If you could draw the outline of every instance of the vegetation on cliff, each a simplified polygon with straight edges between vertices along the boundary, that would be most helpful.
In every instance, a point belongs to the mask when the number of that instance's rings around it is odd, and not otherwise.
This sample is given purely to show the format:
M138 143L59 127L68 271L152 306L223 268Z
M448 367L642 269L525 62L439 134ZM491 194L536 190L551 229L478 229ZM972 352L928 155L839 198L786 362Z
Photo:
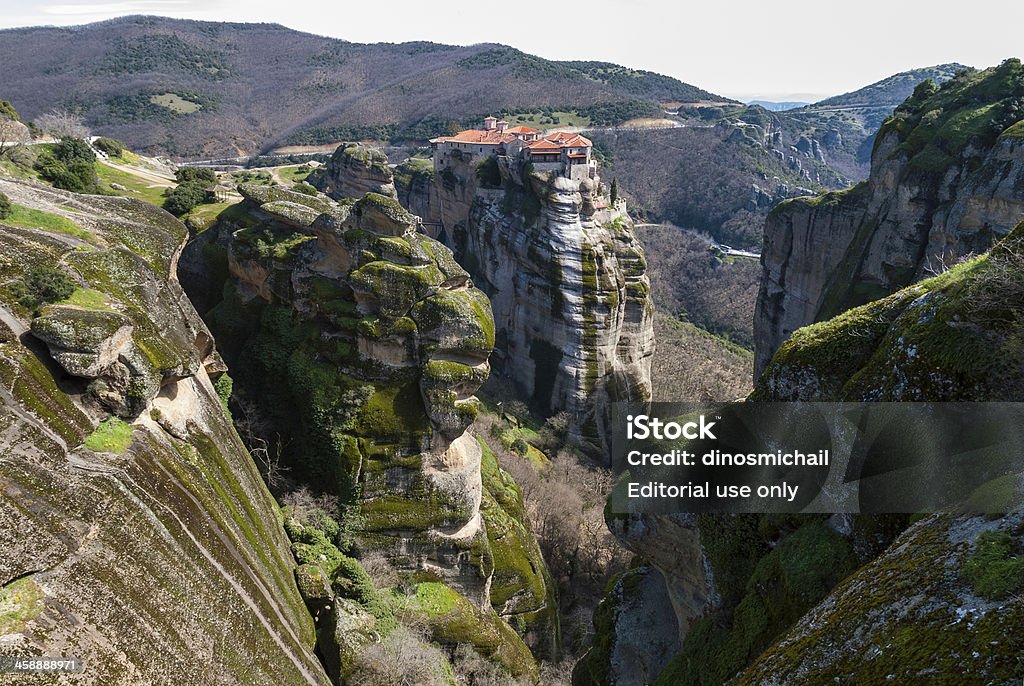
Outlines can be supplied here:
M128 671L147 681L201 681L216 672L233 681L252 679L283 684L328 683L313 650L312 625L293 581L291 556L271 498L222 411L207 372L219 367L209 334L181 291L170 268L186 236L185 228L162 211L138 201L77 195L26 183L0 180L2 191L27 211L17 227L0 220L0 410L5 426L0 543L0 625L10 641L29 654L51 654L54 645L63 645L87 662L91 679L114 682ZM53 226L52 217L75 221L75 235ZM152 645L161 644L161 660L152 660ZM249 627L243 637L236 634L240 623Z
M838 317L799 330L776 352L752 398L757 399L888 400L1008 400L1018 398L1024 385L1024 351L1018 343L1023 324L1019 304L1024 296L1024 225L1020 225L987 254L962 263L937 276L915 284L881 300L848 311Z

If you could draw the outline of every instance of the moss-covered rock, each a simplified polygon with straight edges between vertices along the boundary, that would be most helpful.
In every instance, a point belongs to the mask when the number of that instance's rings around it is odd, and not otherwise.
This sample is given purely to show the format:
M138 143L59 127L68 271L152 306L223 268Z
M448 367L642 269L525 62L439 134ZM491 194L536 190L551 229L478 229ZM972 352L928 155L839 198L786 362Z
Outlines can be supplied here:
M809 612L795 612L801 600L821 595L829 579L820 575L826 570L849 570L849 557L840 546L818 545L814 556L792 569L811 591L794 596L777 590L757 603L744 596L733 611L731 627L709 622L690 631L681 654L664 674L665 683L715 683L730 677L754 656L716 649L712 655L689 650L699 644L733 646L736 635L763 642L775 620L798 621L733 682L745 684L825 684L854 673L863 682L1006 683L1021 676L1016 658L1021 648L1004 632L1020 619L1021 603L1009 590L1023 584L1015 557L1020 549L1020 514L985 519L932 515L911 526L889 549L850 576ZM1024 225L1019 225L988 253L876 302L849 311L833 319L797 331L775 354L752 397L761 400L1016 400L1024 387L1024 321L1021 314ZM786 550L789 542L811 525L807 523L766 555L747 579L747 591L773 588L756 571ZM878 516L862 518L856 527L887 528ZM786 565L780 557L772 567L785 573ZM783 601L774 615L770 599ZM994 483L987 496L993 499L1000 487ZM795 601L788 612L783 605Z
M1024 225L1020 225L990 252L881 300L846 312L831 320L797 330L772 359L752 397L756 399L817 400L1008 400L1019 398L1024 385L1024 347L1018 342L1024 322L1017 304L1024 293L1021 252L1024 247Z
M74 213L76 224L91 234L87 241L46 229L0 229L0 269L5 283L33 265L62 264L84 293L76 301L47 308L36 321L0 286L5 325L18 333L0 343L0 424L5 426L0 475L0 630L20 654L34 655L72 654L86 662L88 683L114 683L131 673L137 681L172 684L202 683L215 674L225 681L288 684L330 683L314 653L313 627L292 573L294 564L272 499L221 406L205 366L217 364L212 337L186 298L171 271L187 231L163 210L125 199L89 197L0 180L0 189L23 205L50 213ZM107 392L120 398L130 423L99 411Z
M257 184L240 184L237 191L248 201L251 207L261 207L270 203L272 209L278 203L287 203L300 206L318 213L344 218L348 209L322 196L311 196L279 187Z
M905 532L890 549L848 579L731 683L740 684L825 684L854 674L860 683L911 683L960 684L1014 683L1022 677L1018 658L1024 648L1018 626L1024 619L1024 605L1019 596L997 602L976 594L965 574L978 548L993 536L1008 536L1020 546L1021 518L1019 514L991 521L980 518L959 518L937 515L924 518Z
M678 650L678 632L671 602L666 593L665 580L655 568L639 567L619 574L610 580L605 595L594 614L595 639L592 647L577 664L573 673L573 686L642 686L652 682Z
M1016 134L1024 88L1022 63L1015 57L987 70L964 70L938 88L926 82L884 122L875 138L869 180L845 191L786 202L774 209L766 221L762 263L764 272L755 315L756 362L755 373L759 375L785 340L799 327L830 318L852 308L883 298L969 256L980 254L1010 232L1024 213L1024 167L1021 163L1021 140Z
M434 582L425 582L414 585L409 594L398 594L394 597L398 613L419 617L428 626L432 640L454 648L460 644L469 644L479 653L495 661L515 677L536 677L537 665L530 651L519 636L489 607L481 609L447 585Z
M298 203L286 201L272 201L259 206L261 210L276 219L296 227L308 227L323 213L319 210Z
M50 306L43 315L32 320L31 329L34 335L47 343L54 358L73 376L96 378L104 370L116 361L121 352L131 343L132 329L131 321L125 316L111 311L97 311L65 306Z
M557 588L529 525L519 487L507 472L501 469L494 454L481 439L483 455L481 471L484 489L481 511L493 560L493 574L491 578L490 601L495 611L515 628L537 657L555 660L561 651Z
M383 235L394 236L400 236L414 231L418 218L405 210L397 200L393 197L370 192L366 194L355 203L352 212L357 217L359 228Z
M355 567L342 574L355 556L382 555L404 575L427 575L474 608L453 616L453 626L482 621L487 634L478 648L519 674L534 671L532 659L519 636L493 611L490 594L495 554L481 510L485 497L481 474L481 446L465 432L476 416L479 404L472 395L489 375L487 359L495 340L494 322L486 296L474 288L447 248L415 232L418 221L392 198L369 192L345 211L322 214L309 223L307 238L282 256L252 251L253 239L282 224L278 200L249 192L245 212L255 221L239 231L237 217L210 231L228 231L229 280L223 301L211 310L209 319L232 363L235 393L256 403L269 436L281 435L282 460L295 478L338 496L344 508L341 535L289 528L298 562L322 569L336 596L352 599L376 618L381 631L381 615L343 589L368 588ZM488 501L503 566L500 605L530 640L549 654L557 653L557 610L537 544L526 527ZM312 572L303 577L312 611L324 616L321 584ZM322 652L338 653L332 630L319 631ZM514 583L529 585L515 597Z
M378 148L356 143L347 143L338 147L323 170L310 177L309 181L329 195L339 200L346 198L360 198L369 192L392 198L396 197L396 190L386 154Z

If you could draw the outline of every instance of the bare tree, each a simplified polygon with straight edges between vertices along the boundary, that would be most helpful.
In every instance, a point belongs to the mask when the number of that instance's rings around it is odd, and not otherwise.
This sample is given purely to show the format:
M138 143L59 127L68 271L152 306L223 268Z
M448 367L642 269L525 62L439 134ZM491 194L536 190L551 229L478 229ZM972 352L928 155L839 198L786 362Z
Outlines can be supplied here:
M58 139L75 138L87 138L91 132L84 122L81 116L64 109L54 109L35 120L36 125L46 133Z
M258 437L253 437L250 452L266 482L272 492L277 492L280 487L287 483L287 475L289 468L282 464L282 457L284 450L284 444L279 434L273 447L265 439Z
M294 515L306 524L307 520L319 511L332 518L337 519L340 515L337 497L328 493L315 493L306 486L302 486L296 489L286 492L280 498L280 505L290 507Z
M425 634L406 626L399 626L382 642L370 645L357 656L349 683L355 686L442 686L448 682L446 676L446 660L444 654L437 648L428 643Z
M263 436L270 434L268 424L260 414L256 404L240 396L236 396L234 401L237 412L234 418L235 427L256 463L268 486L272 492L279 493L288 482L287 474L289 470L282 461L286 446L278 433L273 446Z

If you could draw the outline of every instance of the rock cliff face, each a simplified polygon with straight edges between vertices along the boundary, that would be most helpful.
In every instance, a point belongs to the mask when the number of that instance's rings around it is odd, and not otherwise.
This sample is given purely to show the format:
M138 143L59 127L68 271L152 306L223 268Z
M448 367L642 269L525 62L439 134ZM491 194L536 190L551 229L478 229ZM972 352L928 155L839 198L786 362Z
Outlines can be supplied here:
M856 672L867 683L921 679L930 674L980 683L1012 683L1021 675L1018 660L1022 645L1014 628L1024 618L1024 600L1016 590L1024 586L1024 569L1009 562L1022 545L1021 513L984 518L931 515L906 530L887 551L843 582L734 681L738 684L820 684ZM753 397L760 400L917 400L1018 401L1024 396L1024 350L1020 336L1024 328L1024 224L1020 225L985 255L836 318L798 330L775 355Z
M1019 642L1013 629L1024 610L1019 590L1024 587L1024 567L1012 561L1024 543L1019 513L985 518L932 515L909 527L906 516L729 516L608 518L611 530L663 572L677 612L681 649L653 683L664 685L715 683L756 684L822 684L853 674L866 683L921 680L930 674L985 683L1009 683L1018 673ZM988 252L880 300L796 331L775 355L750 399L757 401L942 401L1019 400L1024 394L1024 311L1024 227L1022 223ZM616 684L615 647L633 641L616 633L630 611L614 594L604 600L615 608L615 623L596 615L597 646L577 670L576 684ZM693 600L689 621L678 613L678 597ZM691 584L688 594L673 593L673 582ZM693 587L695 579L706 579L711 585ZM660 653L652 639L649 659ZM665 564L667 550L679 551Z
M650 684L680 650L683 640L693 625L720 606L721 602L707 554L701 544L698 522L696 516L682 514L669 516L651 515L614 516L608 519L609 528L628 548L645 561L645 565L622 575L602 601L594 619L597 638L592 649L580 660L574 671L573 683L577 685L626 686Z
M434 638L445 643L491 641L478 649L500 661L516 675L532 671L533 659L523 642L500 616L515 623L538 654L557 653L558 629L554 591L535 541L524 525L515 488L468 429L479 409L473 393L487 377L495 333L489 303L446 248L417 230L420 221L391 197L371 192L342 203L269 187L241 186L245 202L224 217L193 253L200 252L226 275L225 298L206 315L229 361L236 366L237 388L254 403L264 434L283 437L282 459L299 480L340 498L346 510L337 544L359 558L382 554L410 584L435 583L470 615L469 636L448 627ZM311 608L335 603L316 588L346 589L341 565L306 573ZM360 625L358 615L321 614L320 635L337 636L339 621ZM354 187L345 175L334 189ZM299 540L314 535L298 530Z
M1015 684L1020 678L1018 658L1024 646L1018 627L1024 619L1024 606L1019 597L993 596L971 582L972 570L984 556L984 548L1007 541L1019 547L1022 516L1017 514L995 519L931 516L910 527L884 554L847 579L779 641L730 683L738 685L817 685L855 676L859 683L917 683L947 680L953 683Z
M37 228L0 224L0 503L0 651L17 654L78 656L86 663L79 683L234 683L327 684L327 678L314 653L313 625L295 585L292 556L273 501L221 405L212 380L224 372L209 333L176 281L175 267L187 231L164 211L130 199L81 196L22 183L0 181L0 190L17 203L50 217ZM50 683L47 675L18 683Z
M435 171L426 193L408 190L409 204L424 212L425 227L450 247L491 301L497 332L493 365L544 413L568 412L573 415L576 437L590 451L599 455L607 445L610 402L650 397L650 368L653 351L653 309L644 255L623 204L607 207L598 178L574 182L565 178L531 173L503 160L488 171L480 166L482 160L454 155L435 161Z
M366 193L375 193L396 198L396 190L386 154L378 149L357 144L346 144L339 147L325 166L309 179L316 185L329 195L336 198L360 198Z
M1024 114L1020 105L1024 92L1023 68L1018 60L1011 60L983 72L968 72L945 83L940 89L924 83L881 128L876 141L869 180L848 191L789 201L777 207L767 218L762 256L763 276L755 318L756 359L754 375L760 375L779 346L797 328L886 295L973 254L984 252L994 241L1008 232L1024 214L1024 130L1017 122Z

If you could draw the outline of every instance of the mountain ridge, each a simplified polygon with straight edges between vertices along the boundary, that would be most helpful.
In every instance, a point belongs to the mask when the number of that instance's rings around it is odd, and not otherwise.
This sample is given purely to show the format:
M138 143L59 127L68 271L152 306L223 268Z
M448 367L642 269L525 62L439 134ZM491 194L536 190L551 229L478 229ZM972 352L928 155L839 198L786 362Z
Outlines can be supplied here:
M56 106L78 111L102 133L115 136L144 152L164 152L181 157L259 151L285 143L322 143L348 139L425 139L493 112L536 114L573 111L589 122L612 123L634 117L660 115L662 101L732 101L670 77L605 62L548 60L496 43L456 46L428 42L388 43L357 43L296 31L277 24L226 23L133 16L73 27L33 27L0 30L0 50L10 56L3 93L30 119Z

